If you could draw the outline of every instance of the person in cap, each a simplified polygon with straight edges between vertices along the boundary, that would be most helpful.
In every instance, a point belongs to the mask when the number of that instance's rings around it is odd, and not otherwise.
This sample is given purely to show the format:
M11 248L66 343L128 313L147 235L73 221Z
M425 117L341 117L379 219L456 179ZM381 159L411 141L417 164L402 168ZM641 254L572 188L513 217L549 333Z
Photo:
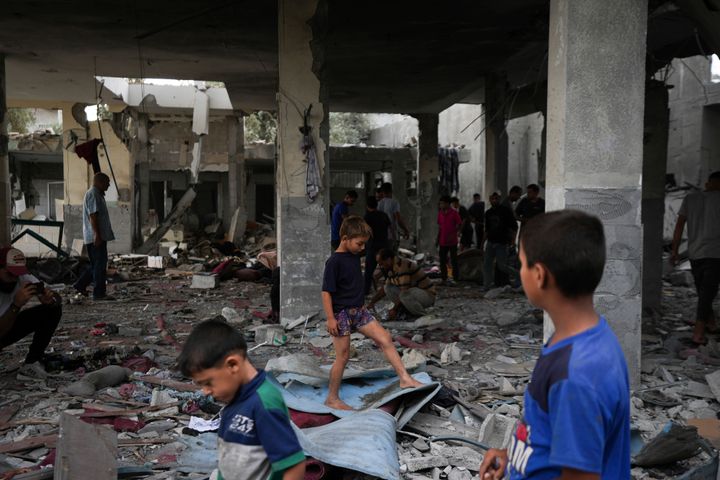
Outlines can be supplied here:
M0 350L15 343L29 335L33 335L29 349L19 373L26 376L44 379L47 375L41 362L45 350L49 344L62 316L62 304L60 296L48 288L28 271L24 254L18 249L6 247L0 250ZM39 299L39 304L28 307L29 302L35 303Z
M108 258L107 243L115 239L111 225L105 199L105 193L110 185L110 178L105 173L97 173L94 177L92 186L85 194L83 206L83 238L92 267L84 272L73 286L82 295L87 296L86 290L90 283L94 283L93 294L93 300L114 300L114 298L106 294L106 274Z

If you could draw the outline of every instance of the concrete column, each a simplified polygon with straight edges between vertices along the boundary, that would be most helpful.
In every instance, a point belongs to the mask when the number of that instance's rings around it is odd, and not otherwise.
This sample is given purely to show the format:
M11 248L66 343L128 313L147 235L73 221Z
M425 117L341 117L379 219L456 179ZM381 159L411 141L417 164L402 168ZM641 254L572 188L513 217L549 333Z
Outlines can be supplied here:
M418 121L419 133L417 173L417 247L418 253L429 252L436 252L435 244L438 232L437 218L439 194L438 141L438 130L439 118L437 114L413 114Z
M150 163L148 145L149 145L148 128L148 117L144 114L138 114L135 120L137 127L137 131L136 136L133 140L130 147L131 159L135 168L135 180L138 190L133 201L137 201L136 205L137 213L133 230L134 242L135 246L143 244L142 231L142 227L146 224L150 207Z
M237 227L230 234L234 237L228 239L237 244L241 243L245 230L245 225L247 221L247 177L244 150L244 122L242 116L227 116L228 138L228 160L229 164L228 175L228 206L225 210L224 223L226 228L230 228L233 218Z
M662 263L665 195L665 180L667 161L669 123L668 92L662 82L652 81L646 85L645 100L644 145L642 175L642 213L643 235L642 302L643 310L659 311L661 307L662 291Z
M546 200L548 210L567 208L581 209L598 216L604 222L608 248L607 264L603 280L596 293L596 306L606 316L618 337L626 355L632 384L639 382L641 340L642 232L640 211L643 152L643 126L647 0L551 0L548 73L547 178ZM546 317L546 327L552 326Z
M9 160L8 147L9 139L8 135L6 77L5 72L5 55L0 52L0 245L4 246L10 244L11 236L11 231L10 218L12 209L11 200L11 190L9 168Z
M486 103L484 104L485 112L484 118L486 123L485 132L485 169L484 198L485 202L493 191L500 190L504 197L508 190L508 163L509 159L508 136L505 130L506 125L505 112L506 105L505 98L505 82L504 78L489 77L486 83Z
M329 210L329 168L328 157L329 131L329 110L327 86L324 80L324 39L327 26L327 2L323 0L279 0L279 82L278 105L278 156L276 172L276 187L278 196L276 217L281 275L280 285L281 321L286 323L307 315L313 315L322 312L321 289L324 264L330 253ZM301 150L303 114L312 105L308 120L321 174L322 183L319 195L311 202L306 194L306 166L305 155Z
M407 196L407 174L406 167L408 158L394 159L392 166L392 172L393 198L399 202L400 206L400 212L402 217L408 225L408 228L411 229L411 235L414 234L415 227L414 218L415 220L414 209ZM412 153L411 157L416 157Z

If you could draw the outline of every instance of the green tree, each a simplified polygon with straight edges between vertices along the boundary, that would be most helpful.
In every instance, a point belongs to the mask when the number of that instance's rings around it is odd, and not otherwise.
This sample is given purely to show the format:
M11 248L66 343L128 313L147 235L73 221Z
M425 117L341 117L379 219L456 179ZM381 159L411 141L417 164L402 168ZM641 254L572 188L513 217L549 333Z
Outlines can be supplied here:
M330 143L334 145L349 144L356 144L367 138L372 127L367 114L347 112L330 112Z
M267 143L274 143L276 138L277 128L277 119L276 114L265 111L258 111L246 117L244 121L245 138L247 143L263 141Z
M25 133L29 133L29 127L33 125L36 119L33 109L25 108L9 108L7 111L7 119L9 131L17 132L25 134Z

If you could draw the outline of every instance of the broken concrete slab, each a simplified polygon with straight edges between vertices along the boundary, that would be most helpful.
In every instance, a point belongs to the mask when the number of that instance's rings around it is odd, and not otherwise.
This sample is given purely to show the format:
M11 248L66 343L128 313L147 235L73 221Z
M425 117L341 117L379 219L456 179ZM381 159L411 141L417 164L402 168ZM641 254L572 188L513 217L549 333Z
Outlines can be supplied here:
M705 379L707 380L708 385L710 389L714 395L716 400L720 401L720 369L710 374L705 375Z
M95 480L117 480L117 436L113 430L86 423L72 416L65 413L61 415L60 430L54 474L54 480L72 480L82 478L91 478Z

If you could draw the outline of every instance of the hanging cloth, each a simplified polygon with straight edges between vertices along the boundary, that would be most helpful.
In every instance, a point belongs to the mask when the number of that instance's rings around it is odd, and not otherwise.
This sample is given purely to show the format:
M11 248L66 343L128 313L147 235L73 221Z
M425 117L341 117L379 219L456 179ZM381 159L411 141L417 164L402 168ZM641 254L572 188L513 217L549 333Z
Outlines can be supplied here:
M93 139L75 146L75 153L81 158L85 160L88 164L92 165L93 173L96 174L100 172L99 158L97 150L97 146L102 142L98 139Z
M306 194L309 202L314 202L321 190L321 180L320 171L317 159L317 155L312 137L308 134L303 136L301 148L306 158Z

